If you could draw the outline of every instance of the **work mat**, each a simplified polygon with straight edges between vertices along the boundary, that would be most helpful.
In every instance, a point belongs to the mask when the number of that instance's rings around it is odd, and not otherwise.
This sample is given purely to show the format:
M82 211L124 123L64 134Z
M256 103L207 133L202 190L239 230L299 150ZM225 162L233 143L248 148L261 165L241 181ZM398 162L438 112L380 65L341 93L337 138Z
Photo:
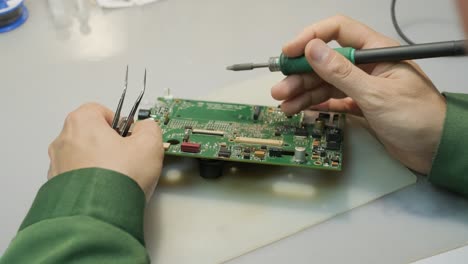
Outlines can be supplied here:
M366 131L360 119L348 115L344 143L343 170L339 172L263 165L229 163L225 165L223 177L213 180L202 179L198 174L198 162L188 158L166 157L164 169L154 196L148 207L145 223L145 233L148 251L153 263L221 263L291 235L347 211L416 182L416 177L402 165L387 154L381 144ZM283 77L276 74L269 74L259 78L228 86L207 97L197 99L253 104L272 105L278 104L269 96L271 86Z

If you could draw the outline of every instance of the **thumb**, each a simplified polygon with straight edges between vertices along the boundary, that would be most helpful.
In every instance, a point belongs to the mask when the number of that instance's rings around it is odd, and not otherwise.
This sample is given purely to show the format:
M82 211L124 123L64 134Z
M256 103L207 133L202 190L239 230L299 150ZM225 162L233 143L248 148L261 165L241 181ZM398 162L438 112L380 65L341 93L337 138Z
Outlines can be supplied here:
M347 59L343 56L329 47L326 43L319 39L312 39L307 45L305 49L305 56L309 63L317 74L326 82L332 85L354 99L359 99L366 90L365 88L368 87L370 76L359 68L354 65Z

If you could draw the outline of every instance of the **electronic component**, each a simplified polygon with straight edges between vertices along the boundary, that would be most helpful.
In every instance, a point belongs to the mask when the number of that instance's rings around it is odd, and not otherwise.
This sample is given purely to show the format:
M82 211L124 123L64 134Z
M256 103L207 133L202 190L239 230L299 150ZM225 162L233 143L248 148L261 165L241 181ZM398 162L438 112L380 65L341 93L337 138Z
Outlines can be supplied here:
M301 127L297 127L296 129L295 127L295 136L307 137L308 135L308 133L306 129Z
M187 129L184 134L183 141L184 142L188 142L190 137L190 129Z
M261 150L257 150L254 152L254 156L258 158L263 159L265 156L265 151Z
M340 142L342 137L342 134L340 129L338 128L331 128L327 130L326 135L326 139L327 141L331 141Z
M222 147L218 153L218 157L220 157L229 158L231 155L231 151L224 147Z
M211 179L215 179L221 177L223 173L224 162L222 160L204 159L199 159L199 164L200 176L204 178Z
M286 150L284 149L281 151L282 155L291 156L295 155L294 154L294 151L292 150Z
M312 154L312 159L314 159L315 160L320 158L320 155L316 152L314 151Z
M143 120L149 118L151 114L151 110L147 109L140 109L138 113L138 120Z
M239 143L255 144L262 145L283 146L283 141L281 140L266 139L258 138L240 137L236 137L234 141L234 142Z
M272 157L282 157L282 149L278 148L270 148L269 151L269 156Z
M327 130L326 135L327 144L326 147L329 150L339 150L341 147L342 134L340 129L338 128L331 128Z
M321 119L317 119L314 124L313 127L312 133L312 137L316 138L320 138L322 136L325 125L325 122Z
M335 127L338 127L339 125L339 120L340 122L339 117L339 116L340 115L337 114L333 115L333 119L332 119L333 121L332 122Z
M327 145L326 146L327 150L339 150L341 146L340 142L334 141L327 141Z
M314 139L312 146L315 147L321 146L320 145L320 141L318 139Z
M168 124L170 120L169 115L169 113L165 113L164 118L164 122L163 120L164 125L167 125Z
M257 106L257 105L253 107L253 120L256 121L258 120L261 112L261 106Z
M165 151L168 150L171 145L172 144L168 142L164 142L163 145L163 147Z
M181 151L191 153L199 153L201 148L201 144L197 143L187 142L182 142L181 147Z
M301 147L297 146L296 148L295 146L294 157L294 161L300 163L304 163L306 160L306 149L305 147Z
M224 136L224 133L226 132L222 131L209 130L201 129L193 129L192 133L195 134L202 134L209 135L220 136Z
M328 113L321 113L323 112L319 113L318 119L322 120L326 123L328 123L328 122L330 119L330 114Z

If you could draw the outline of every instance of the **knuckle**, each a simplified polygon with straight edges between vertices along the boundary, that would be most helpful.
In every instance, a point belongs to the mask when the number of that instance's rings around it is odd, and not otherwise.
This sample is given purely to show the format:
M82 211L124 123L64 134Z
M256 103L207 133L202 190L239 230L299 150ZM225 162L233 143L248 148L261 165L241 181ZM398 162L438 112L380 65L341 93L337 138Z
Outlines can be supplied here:
M103 107L99 104L94 102L89 102L80 106L76 111L80 113L83 115L93 113L91 114L99 113L102 108Z
M317 28L317 24L315 23L314 23L310 25L305 28L304 29L302 32L302 33L315 32Z
M79 107L79 109L88 110L93 110L101 108L101 105L99 103L93 102L89 102L85 103Z
M80 115L79 110L76 110L71 112L66 116L65 121L65 123L73 123L77 121L78 120L79 120Z
M48 150L48 154L49 158L52 158L53 155L55 150L55 146L54 142L56 141L53 141L50 145L49 143Z
M339 13L334 16L333 17L332 19L339 22L340 23L347 23L352 20L347 16L343 14Z
M91 102L90 103L86 103L82 105L75 110L69 113L66 118L64 122L69 123L78 122L85 119L90 115L94 116L98 112L101 107L102 106L97 103Z

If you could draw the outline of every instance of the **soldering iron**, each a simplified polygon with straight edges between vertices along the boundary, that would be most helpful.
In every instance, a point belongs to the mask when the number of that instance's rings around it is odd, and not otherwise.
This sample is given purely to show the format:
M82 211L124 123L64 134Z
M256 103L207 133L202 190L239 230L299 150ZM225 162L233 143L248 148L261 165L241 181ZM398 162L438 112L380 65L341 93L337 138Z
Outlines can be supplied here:
M466 40L460 40L456 41L452 41L429 43L390 47L371 49L365 49L359 50L349 47L336 48L335 50L354 64L363 64L383 62L395 62L399 61L429 58L455 56L461 56L466 55ZM256 68L268 68L272 72L280 71L285 75L299 74L313 72L312 68L304 56L291 58L282 54L278 57L271 57L267 63L251 63L235 64L227 67L227 70L238 71L252 70Z

